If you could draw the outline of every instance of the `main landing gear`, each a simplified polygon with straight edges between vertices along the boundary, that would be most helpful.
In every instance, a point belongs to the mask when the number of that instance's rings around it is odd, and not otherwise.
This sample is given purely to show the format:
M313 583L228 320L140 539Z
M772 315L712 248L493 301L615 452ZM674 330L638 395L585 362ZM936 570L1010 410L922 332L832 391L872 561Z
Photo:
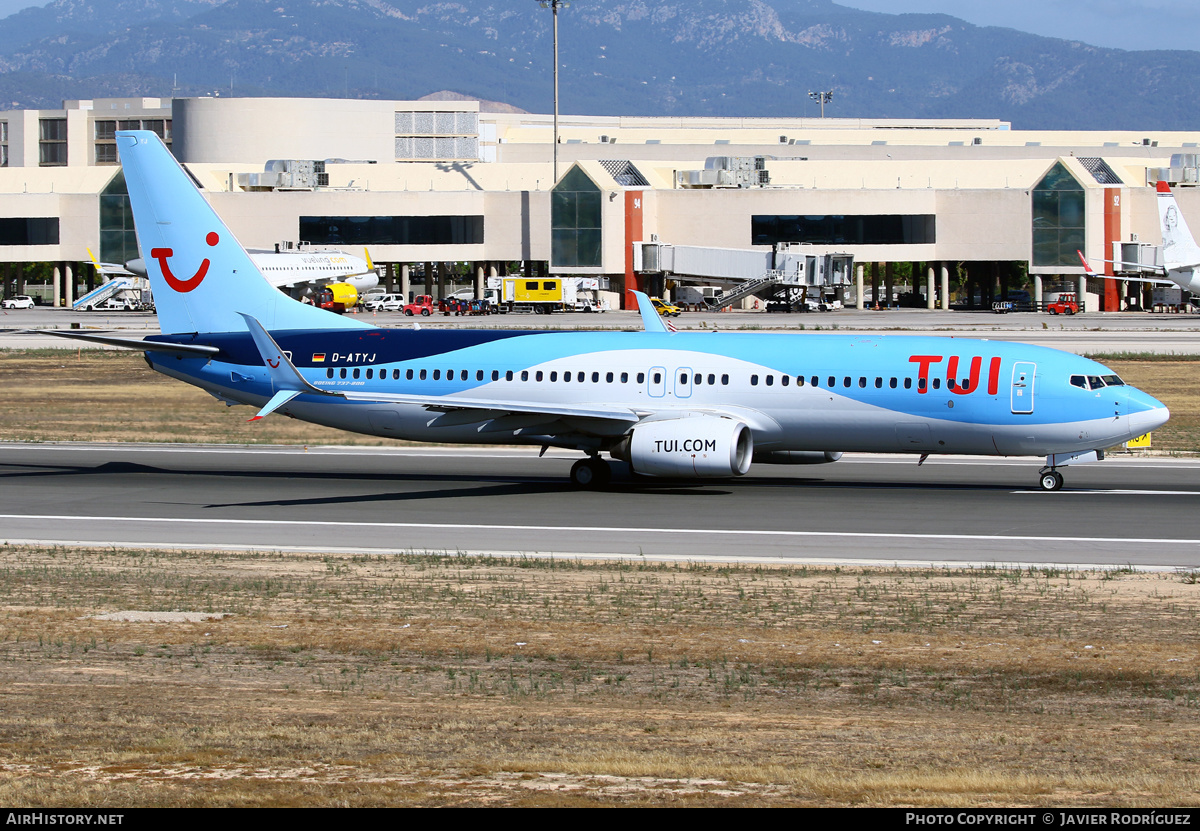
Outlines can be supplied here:
M1060 490L1064 482L1064 476L1054 468L1043 468L1039 475L1039 484L1042 490L1047 491L1055 491Z
M591 456L574 463L569 474L572 487L583 490L592 490L605 487L611 480L612 473L610 465L598 456Z

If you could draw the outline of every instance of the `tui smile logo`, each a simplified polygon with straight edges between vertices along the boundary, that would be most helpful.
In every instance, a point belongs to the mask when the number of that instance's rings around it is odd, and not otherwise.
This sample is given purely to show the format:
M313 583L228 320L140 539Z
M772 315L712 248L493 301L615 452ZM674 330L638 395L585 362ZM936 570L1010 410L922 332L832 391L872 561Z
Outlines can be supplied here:
M197 271L192 277L185 279L178 278L173 274L167 261L173 254L173 248L155 248L150 251L152 257L157 260L162 273L168 285L177 292L184 293L189 292L197 288L204 279L211 263L208 258L203 259ZM206 242L210 247L216 246L220 239L216 232L209 232L206 237Z

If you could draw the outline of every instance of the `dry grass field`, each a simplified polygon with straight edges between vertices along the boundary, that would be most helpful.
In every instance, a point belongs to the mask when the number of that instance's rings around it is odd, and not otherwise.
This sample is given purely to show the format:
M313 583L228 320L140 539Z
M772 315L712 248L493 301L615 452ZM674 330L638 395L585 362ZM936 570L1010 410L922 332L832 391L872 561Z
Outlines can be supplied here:
M1194 574L799 569L484 559L424 552L394 557L2 548L0 567L0 804L19 806L246 805L578 805L1160 806L1200 804L1200 589ZM86 351L0 353L0 439L344 443L384 443L278 418L246 425L249 407L230 410L206 394L148 371L138 355ZM1155 447L1185 451L1200 448L1199 361L1110 361L1118 373L1172 406L1173 422L1155 436Z
M0 805L581 805L585 804L1162 806L1200 804L1200 589L1189 574L784 569L530 560L516 562L423 553L386 557L5 548L0 553Z

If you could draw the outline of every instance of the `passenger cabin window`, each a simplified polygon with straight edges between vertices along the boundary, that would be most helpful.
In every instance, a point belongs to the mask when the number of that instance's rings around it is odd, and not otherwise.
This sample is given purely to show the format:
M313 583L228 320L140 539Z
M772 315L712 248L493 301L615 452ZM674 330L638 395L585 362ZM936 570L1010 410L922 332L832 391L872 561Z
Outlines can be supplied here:
M484 373L483 370L476 370L476 381L483 381L484 377Z
M535 377L536 382L542 382L544 377L544 372L540 370L536 372Z
M780 381L782 386L788 386L790 382L790 376L785 375L780 377Z
M864 377L860 377L858 384L860 388L865 388L867 385L866 381L868 380Z
M851 386L852 382L851 377L844 377L843 385L847 388Z
M552 371L549 376L549 380L552 382L556 382L558 379L558 374L556 371Z
M441 374L441 370L436 368L433 372L433 380L440 380Z
M491 381L499 381L499 370L493 370L491 374Z
M628 377L629 377L627 372L622 372L620 375L620 382L624 384L628 382Z
M506 381L512 381L514 377L514 372L510 370L506 371L505 378Z
M421 369L419 373L419 379L423 381L427 379L427 369Z
M653 383L657 384L662 383L662 374L656 371L653 376Z
M904 378L904 389L911 389L912 385L912 378Z
M353 369L353 378L357 380L360 376L360 369L356 367L356 368Z
M406 371L406 380L412 381L415 373L411 368Z
M645 382L645 373L639 372L636 377L636 381L639 385Z
M753 386L757 386L759 381L759 376L753 373L750 377L750 384Z
M926 390L927 386L927 379L921 378L918 381L918 390L922 391Z
M366 371L366 377L369 381L373 379L373 369L369 367Z
M392 372L392 380L399 380L401 375L400 370L395 368ZM411 377L411 369L408 372L410 379Z
M723 374L721 377L721 385L729 385L729 378L728 374Z
M333 379L334 375L334 369L331 367L327 369L327 378Z
M606 383L614 383L614 373L610 371L606 373Z
M774 380L773 375L767 375L765 378L766 386L773 386Z
M526 382L529 380L529 371L521 371L521 381Z
M934 390L940 389L940 378L934 378L932 382L933 388Z

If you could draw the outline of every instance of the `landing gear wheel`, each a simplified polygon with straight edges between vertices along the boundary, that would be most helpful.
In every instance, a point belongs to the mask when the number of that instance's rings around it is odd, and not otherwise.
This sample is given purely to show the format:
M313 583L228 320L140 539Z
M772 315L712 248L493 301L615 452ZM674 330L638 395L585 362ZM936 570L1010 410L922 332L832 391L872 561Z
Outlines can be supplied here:
M1060 490L1064 482L1064 478L1062 474L1055 470L1049 470L1041 473L1039 483L1042 490L1047 491L1055 491Z
M606 462L597 457L589 457L578 461L573 465L569 475L572 486L578 489L591 490L602 488L607 485L611 478L611 468Z

